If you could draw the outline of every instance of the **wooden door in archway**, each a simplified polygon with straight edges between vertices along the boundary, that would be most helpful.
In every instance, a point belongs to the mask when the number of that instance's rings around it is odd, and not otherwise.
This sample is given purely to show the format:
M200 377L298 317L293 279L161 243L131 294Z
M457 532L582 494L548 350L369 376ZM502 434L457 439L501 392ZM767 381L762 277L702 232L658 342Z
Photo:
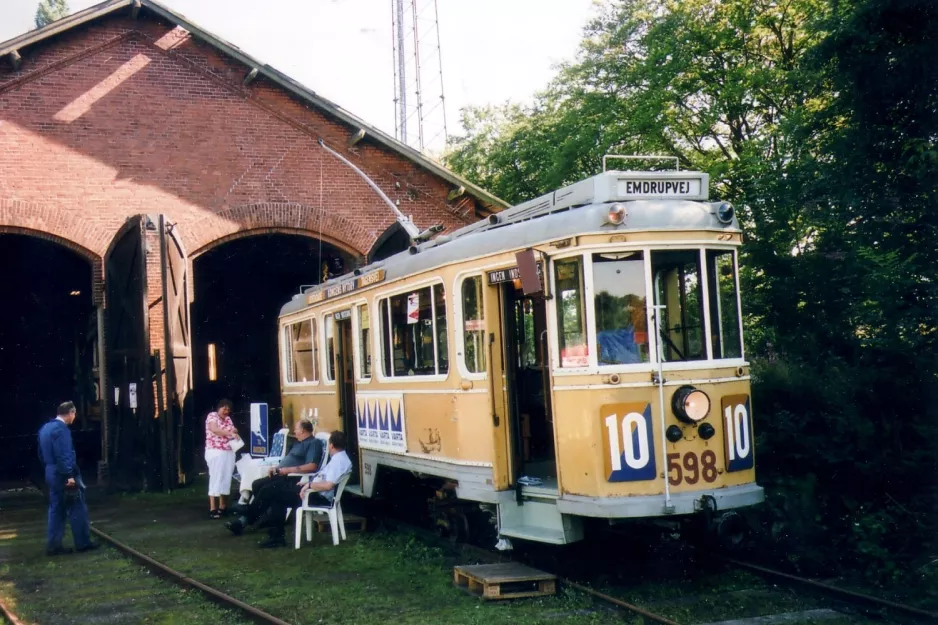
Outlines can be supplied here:
M190 324L188 259L178 229L161 215L159 219L163 295L164 331L164 351L166 367L166 417L164 423L167 444L166 457L171 458L174 465L174 476L178 484L184 484L193 477L200 428L196 427L190 394L192 387L192 356Z
M121 488L151 488L160 481L160 462L158 441L154 420L154 405L148 325L145 234L146 216L139 215L129 219L115 238L105 259L106 309L106 353L108 374L106 400L111 403L108 449L110 480Z

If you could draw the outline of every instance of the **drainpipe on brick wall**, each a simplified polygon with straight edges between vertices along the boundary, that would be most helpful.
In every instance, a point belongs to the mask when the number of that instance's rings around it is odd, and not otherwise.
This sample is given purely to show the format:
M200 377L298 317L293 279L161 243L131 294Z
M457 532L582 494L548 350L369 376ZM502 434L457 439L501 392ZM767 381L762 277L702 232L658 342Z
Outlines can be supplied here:
M98 344L98 379L101 408L101 458L98 464L98 483L107 482L109 451L108 443L109 439L109 402L106 371L104 302L99 302L96 308L97 316Z

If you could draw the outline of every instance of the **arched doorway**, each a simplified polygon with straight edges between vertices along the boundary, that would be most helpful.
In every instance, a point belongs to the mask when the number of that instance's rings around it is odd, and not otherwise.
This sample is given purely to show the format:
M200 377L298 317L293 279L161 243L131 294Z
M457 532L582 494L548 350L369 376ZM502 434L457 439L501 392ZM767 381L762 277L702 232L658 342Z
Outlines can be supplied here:
M0 480L39 479L35 434L44 422L54 417L57 404L68 400L75 401L79 416L71 428L79 461L87 480L93 480L101 448L101 405L98 386L98 322L93 297L93 275L90 261L63 245L25 234L0 233L0 291L4 296L4 304L0 309L0 403L3 409L0 421Z
M194 298L191 304L193 359L193 396L196 421L201 422L219 399L225 397L235 402L234 420L244 436L248 432L250 402L266 402L270 410L271 429L280 426L280 389L277 344L277 321L280 309L302 286L318 284L323 273L335 276L354 269L357 261L352 255L326 242L300 235L275 233L253 235L225 242L197 256L193 262Z
M369 263L383 260L400 252L407 250L411 244L411 239L407 232L399 222L395 222L383 232L374 243L367 257Z

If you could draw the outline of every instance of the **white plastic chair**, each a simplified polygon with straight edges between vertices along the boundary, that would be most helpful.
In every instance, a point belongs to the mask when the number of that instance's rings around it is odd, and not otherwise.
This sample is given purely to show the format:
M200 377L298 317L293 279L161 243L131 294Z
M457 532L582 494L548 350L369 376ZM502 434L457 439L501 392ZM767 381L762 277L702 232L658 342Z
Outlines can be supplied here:
M303 504L297 510L295 525L295 549L299 549L301 544L304 520L306 525L306 538L308 542L312 541L313 533L313 523L312 514L325 514L329 518L334 546L339 545L340 539L347 540L344 524L344 518L341 507L341 496L351 476L351 472L343 476L339 481L332 504L327 506L308 506L309 494L304 498Z
M271 437L270 446L268 451L268 455L261 458L255 459L265 464L276 464L287 454L287 447L286 443L290 430L287 428L281 428ZM242 453L242 458L252 458L249 450Z
M324 469L330 457L328 451L328 445L330 434L326 432L320 432L314 436L322 442L323 449L323 453L317 472L307 473L293 473L287 474L291 477L300 477L299 485L307 483L315 477L320 472ZM292 509L288 508L286 513L285 520L289 519Z
M282 428L272 437L270 449L267 458L275 459L279 460L285 456L287 452L286 447L286 440L289 433L289 428Z

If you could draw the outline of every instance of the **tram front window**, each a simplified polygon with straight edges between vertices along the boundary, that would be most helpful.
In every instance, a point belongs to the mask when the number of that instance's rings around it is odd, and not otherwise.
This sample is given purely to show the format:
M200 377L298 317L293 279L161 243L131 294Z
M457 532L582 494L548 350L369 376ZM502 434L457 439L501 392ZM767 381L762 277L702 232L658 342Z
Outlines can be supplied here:
M742 358L742 346L740 334L740 320L736 284L736 268L734 250L708 250L706 254L712 341L714 358Z
M651 252L652 275L654 287L655 305L666 305L659 323L660 338L665 362L702 360L707 358L703 327L703 296L701 282L700 252L696 250L668 250Z
M644 254L640 251L593 254L593 284L599 366L643 363L649 361L648 337L646 311Z

